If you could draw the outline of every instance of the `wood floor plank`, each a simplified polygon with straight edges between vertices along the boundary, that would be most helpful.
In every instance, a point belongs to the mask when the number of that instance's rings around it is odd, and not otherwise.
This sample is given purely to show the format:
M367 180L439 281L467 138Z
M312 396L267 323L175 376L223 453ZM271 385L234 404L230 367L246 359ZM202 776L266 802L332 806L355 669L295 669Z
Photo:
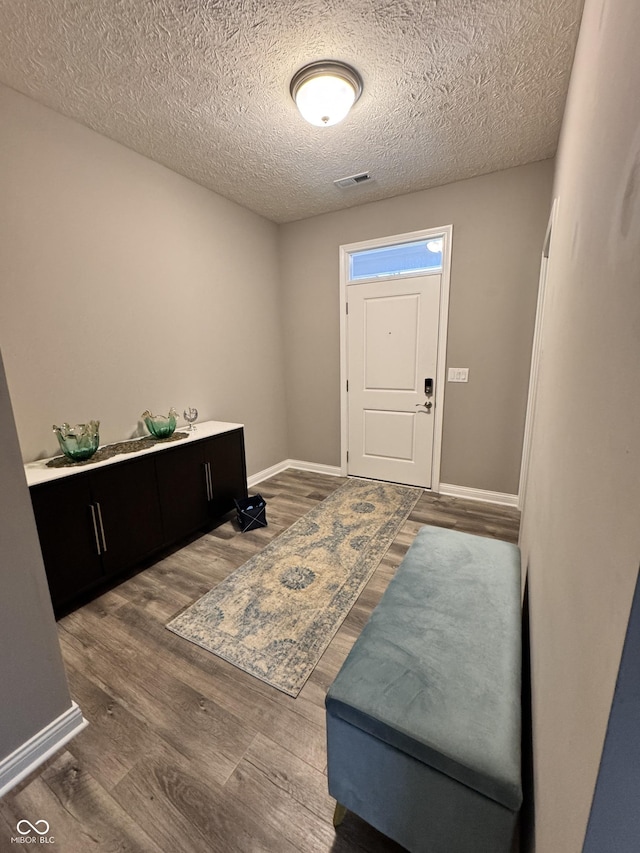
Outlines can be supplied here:
M215 798L214 790L207 788L190 773L181 772L180 768L160 762L154 757L142 757L138 764L119 784L113 791L113 796L130 815L134 815L143 829L161 850L179 850L185 853L208 853L215 848L211 844L209 818Z
M401 848L350 813L336 833L332 825L333 802L327 792L324 696L373 608L377 604L421 525L428 523L517 542L519 513L512 508L423 493L297 698L291 698L167 630L166 622L226 577L347 480L317 473L287 470L250 490L266 498L268 526L242 535L231 513L222 523L58 622L59 635L72 693L90 723L64 750L0 801L0 850L9 849L18 819L50 821L59 853L139 853L401 853Z
M330 821L321 819L304 805L302 805L285 789L274 784L271 778L250 762L243 760L236 769L227 783L227 790L251 812L256 820L261 820L274 831L281 833L298 853L317 853L330 848L334 837Z
M124 631L116 631L113 625L91 646L86 643L88 618L84 613L85 626L67 621L64 631L85 644L81 651L63 634L63 654L79 669L84 661L85 671L98 680L103 688L108 685L116 698L139 720L152 726L168 744L199 762L208 762L211 776L219 783L224 783L235 767L255 733L240 719L180 679L167 674L164 669L145 659L143 647L132 643L123 654L119 637L126 636Z
M64 807L41 775L17 793L12 792L0 801L0 810L4 817L4 825L0 822L0 850L5 851L21 848L11 840L19 835L16 828L19 820L25 819L34 824L42 819L47 821L55 843L50 849L72 853L84 852L95 853L101 850L101 841L92 820L84 825ZM57 758L68 759L68 753L64 752ZM24 849L28 849L26 845L20 845Z
M157 846L141 828L137 820L132 819L71 755L68 751L64 751L55 762L51 763L33 783L16 795L13 805L14 815L26 818L32 823L44 819L49 823L54 842L49 849L56 850L66 853L82 853L89 851L125 850L129 853L163 853L163 848ZM0 845L1 850L18 849L13 847Z
M308 765L288 750L261 734L258 734L244 756L243 763L253 765L274 786L284 792L301 806L312 812L319 818L329 823L332 819L335 802L329 795L326 774L318 770L310 770Z
M189 763L179 762L169 765L153 758L145 759L115 788L114 795L125 808L136 814L148 833L163 850L184 853L210 853L216 851L234 853L283 851L283 853L295 853L295 847L288 844L280 832L253 818L244 804L225 791L217 791L191 773Z
M143 853L159 850L137 821L132 818L116 802L94 779L70 753L66 753L43 773L42 779L67 812L82 826L90 825L92 838L98 841L100 849L118 849Z
M78 761L109 791L125 776L138 760L140 751L149 749L155 740L144 726L121 704L89 678L70 665L67 660L67 675L71 692L82 709L83 715L90 724L90 729L85 729L74 738L68 748Z

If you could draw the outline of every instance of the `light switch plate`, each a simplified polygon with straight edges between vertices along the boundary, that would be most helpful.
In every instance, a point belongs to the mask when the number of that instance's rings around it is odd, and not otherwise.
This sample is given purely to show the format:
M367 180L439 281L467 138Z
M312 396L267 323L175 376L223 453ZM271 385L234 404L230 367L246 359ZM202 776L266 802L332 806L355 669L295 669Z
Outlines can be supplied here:
M448 382L468 382L469 368L456 368L450 367L448 370Z

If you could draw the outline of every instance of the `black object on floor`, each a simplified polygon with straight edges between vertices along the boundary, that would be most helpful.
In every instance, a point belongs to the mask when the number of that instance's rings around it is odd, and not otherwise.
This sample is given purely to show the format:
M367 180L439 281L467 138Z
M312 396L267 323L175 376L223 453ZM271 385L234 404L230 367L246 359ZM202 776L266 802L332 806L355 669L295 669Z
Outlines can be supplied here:
M237 512L237 520L242 532L245 532L267 526L266 513L266 502L261 495L255 495L235 500L235 504Z

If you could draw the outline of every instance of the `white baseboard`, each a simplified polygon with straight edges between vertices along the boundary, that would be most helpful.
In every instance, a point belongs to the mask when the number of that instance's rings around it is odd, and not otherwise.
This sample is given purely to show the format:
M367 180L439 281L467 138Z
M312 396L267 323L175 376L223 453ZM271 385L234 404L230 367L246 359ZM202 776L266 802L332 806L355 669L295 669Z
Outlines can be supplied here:
M439 494L471 500L479 501L504 505L514 507L518 507L518 496L510 494L489 491L441 483L438 492Z
M0 798L30 774L88 725L76 703L72 702L71 707L12 753L0 762Z
M300 470L324 474L331 476L341 476L341 470L339 466L332 466L324 464L308 462L297 460L289 459L287 467Z
M341 476L341 470L339 466L330 466L324 464L288 459L267 468L248 477L247 484L250 489L259 483L286 470L291 469L301 470L324 474L332 476Z
M291 459L287 459L248 477L248 487L252 488L259 483L271 477L290 469L302 470L334 476L342 476L341 467ZM441 483L437 493L453 497L514 507L518 507L518 496L515 495Z
M252 475L247 478L247 482L248 488L252 488L259 483L286 470L289 466L287 460L286 460Z

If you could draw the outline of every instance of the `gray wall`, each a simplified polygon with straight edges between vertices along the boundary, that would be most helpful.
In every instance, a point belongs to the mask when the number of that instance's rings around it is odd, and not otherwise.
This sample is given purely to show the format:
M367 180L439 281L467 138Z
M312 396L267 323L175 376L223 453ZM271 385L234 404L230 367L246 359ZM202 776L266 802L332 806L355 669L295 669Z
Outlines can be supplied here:
M249 473L261 470L287 457L286 421L277 232L276 225L11 90L0 86L0 186L3 190L0 217L0 336L24 460L58 452L51 424L100 419L102 441L119 440L136 432L141 411L167 412L170 406L196 405L202 419L245 422Z
M640 3L587 0L562 132L555 188L559 201L557 225L552 237L538 404L522 531L523 558L528 566L531 616L534 756L538 853L577 853L581 850L640 560L640 98Z
M253 473L288 458L339 465L339 367L338 246L342 243L453 223L454 235L448 363L471 368L469 385L446 385L442 482L513 494L517 492L540 249L549 206L552 163L547 161L279 227L31 100L0 86L3 209L0 221L0 335L24 460L57 452L51 424L100 419L102 442L114 441L136 433L140 412L197 405L202 419L241 421L246 425L248 471Z
M71 704L57 639L55 624L30 500L20 456L20 451L2 361L0 356L0 520L0 684L2 714L0 729L0 761L70 708Z
M290 457L333 465L340 464L339 301L339 245L453 223L453 246L447 364L470 368L469 384L446 384L441 482L516 495L518 487L541 248L551 203L552 161L546 161L281 226L283 301L286 347L288 416Z

